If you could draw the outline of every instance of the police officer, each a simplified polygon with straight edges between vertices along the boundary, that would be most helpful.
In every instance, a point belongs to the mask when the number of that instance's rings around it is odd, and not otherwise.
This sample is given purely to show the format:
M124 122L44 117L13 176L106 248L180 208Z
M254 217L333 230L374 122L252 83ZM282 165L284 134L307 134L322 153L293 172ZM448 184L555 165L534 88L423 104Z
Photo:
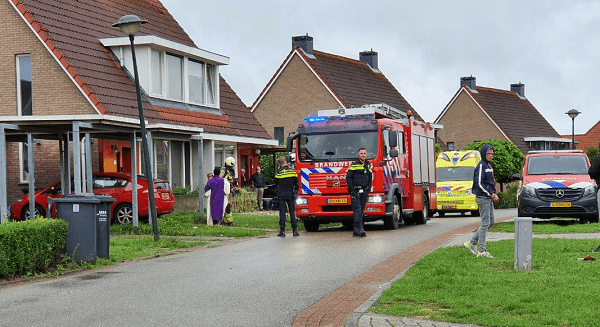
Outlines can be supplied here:
M369 193L372 183L372 165L366 160L367 152L365 148L360 148L358 152L358 159L351 164L347 171L346 180L349 192L351 196L351 205L354 215L354 220L353 237L365 237L366 233L363 226L363 220L364 212Z
M297 228L297 221L295 215L295 201L299 187L298 176L295 170L291 169L284 157L279 157L278 162L279 169L275 177L275 183L278 187L280 226L280 231L277 237L285 237L286 209L289 209L291 219L291 223L293 231L293 236L299 236Z

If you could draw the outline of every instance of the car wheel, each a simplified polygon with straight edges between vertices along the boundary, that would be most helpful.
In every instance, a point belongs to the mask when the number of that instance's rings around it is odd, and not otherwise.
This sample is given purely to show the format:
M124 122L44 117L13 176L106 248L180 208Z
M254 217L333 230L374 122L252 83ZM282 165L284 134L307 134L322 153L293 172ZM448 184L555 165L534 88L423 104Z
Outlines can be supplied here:
M424 210L413 213L414 221L417 224L426 224L429 217L429 202L428 198L425 194L423 197L423 209Z
M22 209L21 216L21 220L26 219L30 219L31 217L30 218L29 204ZM45 218L45 210L39 204L35 204L35 216L44 216Z
M392 230L397 229L401 218L401 206L397 197L395 195L393 198L393 211L391 216L388 216L384 217L384 228L390 230Z
M598 223L599 221L599 215L597 212L596 214L589 217L589 219L588 219L590 223Z
M318 231L319 227L319 223L314 221L308 221L304 220L304 226L306 231L309 232L314 232Z
M118 223L119 224L128 224L132 223L133 219L133 212L131 204L130 204L125 203L118 205L115 210L114 217L114 221Z

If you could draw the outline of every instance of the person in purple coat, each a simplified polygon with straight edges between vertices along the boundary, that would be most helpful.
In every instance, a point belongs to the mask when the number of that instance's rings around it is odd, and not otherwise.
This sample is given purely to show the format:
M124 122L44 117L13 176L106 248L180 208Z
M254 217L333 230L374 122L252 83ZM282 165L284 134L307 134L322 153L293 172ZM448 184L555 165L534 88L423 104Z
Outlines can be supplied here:
M222 221L224 205L223 206L225 193L224 192L224 179L220 175L220 168L214 168L214 175L208 182L205 187L205 192L211 189L210 202L210 209L212 218L215 224L219 224L220 225Z

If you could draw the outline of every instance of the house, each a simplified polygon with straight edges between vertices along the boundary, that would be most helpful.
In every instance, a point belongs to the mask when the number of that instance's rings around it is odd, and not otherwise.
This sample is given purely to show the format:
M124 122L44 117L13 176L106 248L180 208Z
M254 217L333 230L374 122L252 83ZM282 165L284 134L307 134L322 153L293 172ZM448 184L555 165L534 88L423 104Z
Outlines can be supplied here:
M599 121L591 127L585 134L576 134L574 135L576 147L574 148L584 150L588 147L598 147L600 139L600 121ZM573 135L564 135L561 137L571 139Z
M256 149L276 144L219 73L220 67L229 64L229 57L199 48L158 0L63 1L57 0L7 0L0 3L0 13L4 26L0 34L1 55L0 155L5 161L0 160L0 205L4 208L22 194L21 189L33 190L34 179L36 187L44 186L65 176L74 175L76 192L91 187L91 171L116 171L144 173L140 163L142 155L141 134L131 49L129 37L113 26L124 15L134 13L147 22L135 36L135 47L146 127L151 143L153 176L171 181L172 186L193 187L205 185L207 173L222 165L226 156L237 158L237 169L257 165Z
M313 37L306 35L292 37L292 49L271 79L257 98L251 108L252 112L271 136L283 143L287 135L296 131L298 124L302 123L303 119L321 109L332 109L358 107L368 104L383 103L406 112L410 109L416 118L423 120L418 114L383 74L378 65L378 53L374 51L360 52L358 60L324 52L313 49Z
M525 96L525 87L523 83L510 84L510 90L495 89L476 85L476 77L461 77L459 89L433 123L444 125L443 129L438 131L438 137L446 143L446 150L459 149L473 142L493 139L510 141L525 153L531 150L565 149L569 147L570 140L561 137L556 131Z

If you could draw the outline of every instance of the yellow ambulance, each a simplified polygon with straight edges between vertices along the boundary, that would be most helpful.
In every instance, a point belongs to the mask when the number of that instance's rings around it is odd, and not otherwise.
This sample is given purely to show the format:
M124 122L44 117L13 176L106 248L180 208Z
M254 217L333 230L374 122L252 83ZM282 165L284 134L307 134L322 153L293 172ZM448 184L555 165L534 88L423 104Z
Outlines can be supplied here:
M436 163L437 175L437 212L441 218L447 213L454 212L459 212L464 215L466 212L470 212L472 216L479 216L478 207L475 200L475 196L472 192L473 178L475 168L481 159L480 152L473 150L466 151L451 151L441 152L438 156Z

